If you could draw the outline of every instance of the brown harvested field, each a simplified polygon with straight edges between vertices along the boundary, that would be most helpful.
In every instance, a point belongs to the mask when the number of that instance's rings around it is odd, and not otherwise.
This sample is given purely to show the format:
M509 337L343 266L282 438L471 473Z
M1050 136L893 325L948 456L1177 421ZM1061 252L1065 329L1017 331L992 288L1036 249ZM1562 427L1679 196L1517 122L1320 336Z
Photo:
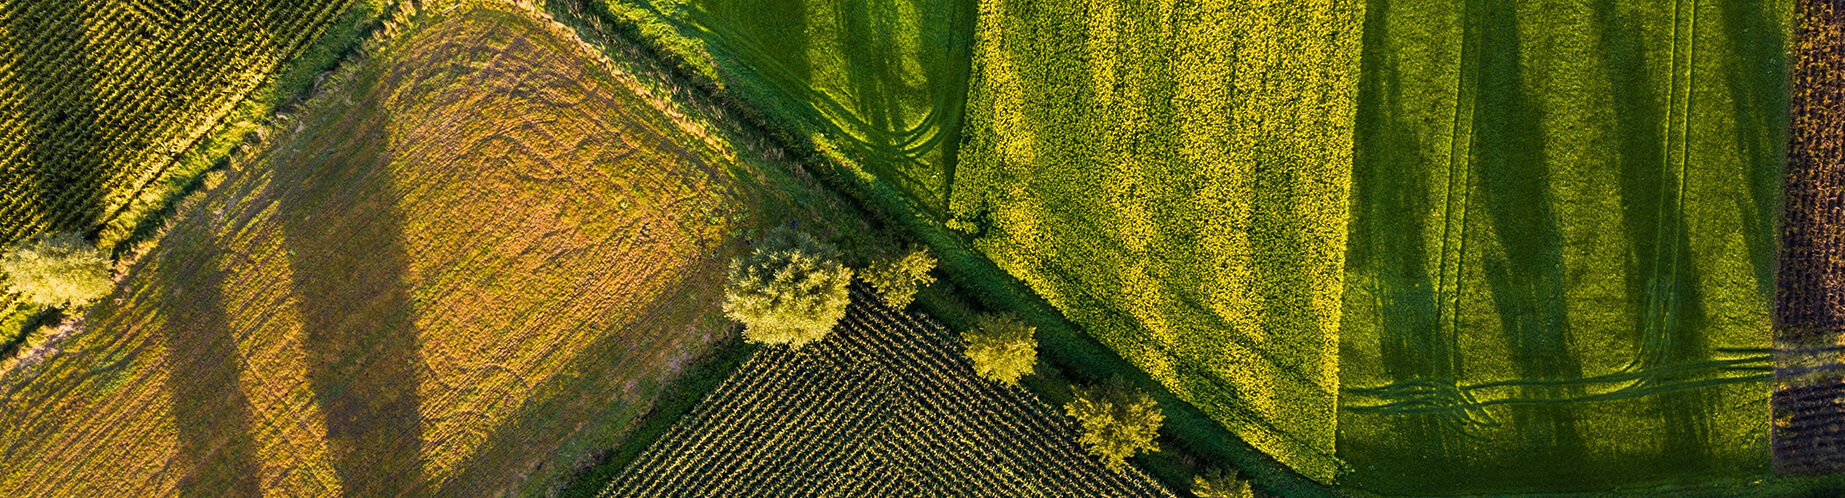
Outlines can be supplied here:
M42 362L0 379L0 496L303 495L441 495L543 492L590 452L619 442L657 393L657 384L729 327L718 308L723 260L743 248L735 239L791 204L750 187L769 182L737 163L727 145L633 90L640 87L557 25L510 7L427 8L411 21L394 23L357 66L328 79L327 90L184 207L160 242L129 269L114 295L87 313L80 330Z
M1774 460L1778 473L1822 473L1845 469L1845 403L1845 379L1838 374L1845 365L1845 306L1845 2L1834 0L1805 0L1800 3L1792 64L1791 123L1785 194L1786 202L1777 304L1777 386L1774 395Z

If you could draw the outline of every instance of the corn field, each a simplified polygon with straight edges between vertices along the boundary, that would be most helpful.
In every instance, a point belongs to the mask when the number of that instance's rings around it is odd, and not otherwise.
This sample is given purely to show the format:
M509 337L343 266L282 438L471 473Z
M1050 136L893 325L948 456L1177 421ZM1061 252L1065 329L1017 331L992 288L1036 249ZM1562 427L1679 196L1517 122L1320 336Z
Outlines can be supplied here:
M863 288L856 288L846 317L828 338L797 350L774 348L761 350L697 407L629 465L603 493L605 497L668 496L830 495L845 496L1173 496L1137 468L1113 473L1075 444L1077 429L1067 418L1026 390L979 379L952 334L928 318L890 310Z

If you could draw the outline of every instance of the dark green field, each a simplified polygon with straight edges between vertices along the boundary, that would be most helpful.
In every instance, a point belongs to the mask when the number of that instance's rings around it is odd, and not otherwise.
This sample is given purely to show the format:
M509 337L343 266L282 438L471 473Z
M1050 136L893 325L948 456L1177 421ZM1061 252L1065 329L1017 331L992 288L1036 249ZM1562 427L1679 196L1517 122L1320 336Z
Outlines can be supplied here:
M1338 454L1353 468L1341 484L1379 492L1424 493L1585 490L1761 476L1768 470L1768 357L1780 167L1786 115L1783 65L1790 2L1571 3L1555 5L1483 0L1440 6L1424 2L1373 0L1367 13L1353 172L1353 202L1340 356L1342 385Z
M913 200L937 212L944 210L952 187L968 78L970 45L974 19L974 2L953 0L613 0L606 5L619 16L644 25L647 34L674 48L675 53L782 131L845 155L868 172L899 187Z

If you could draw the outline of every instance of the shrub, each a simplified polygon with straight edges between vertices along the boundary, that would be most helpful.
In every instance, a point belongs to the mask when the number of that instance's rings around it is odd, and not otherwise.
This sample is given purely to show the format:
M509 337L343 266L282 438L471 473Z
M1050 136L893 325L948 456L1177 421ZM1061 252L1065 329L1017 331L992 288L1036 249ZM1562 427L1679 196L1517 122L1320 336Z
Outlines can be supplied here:
M1013 317L997 315L983 315L977 318L978 325L975 329L963 332L962 336L967 346L966 352L981 377L1008 384L1016 384L1018 379L1033 372L1036 359L1036 341L1034 337L1035 328Z
M1203 474L1195 476L1191 491L1197 498L1253 498L1254 494L1252 489L1247 481L1239 480L1237 472L1233 470L1227 473L1219 469L1213 469Z
M901 257L882 257L875 259L860 278L864 279L890 307L900 310L906 308L914 299L916 292L934 282L934 278L930 273L938 262L926 248L916 248Z
M734 260L729 268L729 283L723 308L727 315L745 325L744 337L753 342L767 344L783 344L799 347L823 338L843 317L849 301L848 287L853 272L838 262L838 250L806 234L783 227L772 230L751 254Z
M1079 441L1110 468L1119 471L1125 467L1127 459L1145 451L1154 451L1159 448L1154 440L1165 418L1154 399L1146 393L1128 388L1125 382L1118 378L1102 385L1073 387L1074 399L1065 405L1066 413L1077 420L1083 429Z
M38 236L14 245L0 257L0 272L6 275L10 290L20 294L28 301L39 305L50 306L81 305L108 293L113 286L109 276L109 261L100 250L76 233L58 233Z

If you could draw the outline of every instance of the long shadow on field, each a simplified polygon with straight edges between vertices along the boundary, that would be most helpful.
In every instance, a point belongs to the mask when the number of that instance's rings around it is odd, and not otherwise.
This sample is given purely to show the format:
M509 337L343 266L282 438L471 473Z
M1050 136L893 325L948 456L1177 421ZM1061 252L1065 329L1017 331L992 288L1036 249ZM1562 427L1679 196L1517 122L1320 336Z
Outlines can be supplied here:
M250 433L250 407L239 378L243 363L235 342L235 335L226 316L222 291L229 265L223 261L224 250L200 224L183 224L185 233L176 238L196 243L175 245L172 253L160 255L177 266L196 270L177 276L192 279L168 282L159 309L172 311L159 327L166 336L167 384L173 395L172 412L178 426L180 447L177 462L185 473L178 486L181 496L260 496L261 469Z
M504 488L516 485L515 476L538 472L539 468L507 470L506 465L533 460L531 455L551 455L560 451L560 447L534 447L534 443L558 444L565 447L583 443L584 433L608 432L604 429L584 425L598 421L625 423L638 419L650 406L633 402L636 397L661 399L644 393L658 389L658 383L666 379L643 379L633 396L625 396L626 383L634 381L630 371L608 365L647 360L628 354L634 349L633 336L619 331L596 335L593 342L574 352L563 364L562 374L552 376L530 389L532 396L520 404L519 409L491 429L462 464L457 466L461 473L443 482L430 496L460 496L485 492L512 491ZM697 312L700 306L687 306L687 302L705 302L716 308L722 283L686 277L664 288L652 302L639 308L630 327L644 329L662 323L677 323L672 313ZM691 265L685 275L720 275L726 251L715 251L711 257ZM526 435L553 432L560 426L577 428L577 432L563 433L567 440L534 441ZM631 433L624 437L637 437L642 435ZM549 459L539 458L540 465Z
M1781 206L1781 165L1784 158L1789 103L1786 34L1771 8L1772 2L1718 2L1718 10L1723 20L1724 38L1732 43L1726 60L1737 66L1723 71L1735 120L1734 127L1736 146L1749 170L1748 200L1736 199L1736 211L1744 215L1744 240L1748 243L1759 291L1771 300L1775 292L1776 224Z
M683 34L706 41L728 89L777 116L784 116L800 127L823 131L861 165L939 215L946 211L946 182L952 182L952 166L928 163L932 149L944 147L940 161L947 164L955 146L946 141L959 139L961 107L964 102L972 25L971 4L964 1L941 2L902 0L836 2L827 0L775 1L765 7L733 0L705 0L687 7L679 28ZM920 27L921 65L926 68L948 68L945 74L926 74L920 82L905 77L893 34L905 28L907 22ZM828 81L814 81L815 73L824 68L841 70L847 81L840 82L851 95L837 96L829 92ZM902 103L930 103L931 115L913 127L904 118ZM815 48L831 49L830 41L845 49L844 54L816 53ZM836 13L835 25L814 24ZM813 40L830 29L838 38ZM943 189L942 199L933 198L932 191ZM902 18L913 11L920 19ZM670 19L680 13L659 12Z
M1436 208L1438 193L1430 191L1436 180L1435 165L1445 165L1454 173L1451 158L1430 157L1422 152L1421 128L1407 117L1424 111L1405 99L1402 61L1390 31L1391 0L1373 0L1367 4L1354 128L1352 207L1348 231L1347 274L1372 275L1372 282L1347 278L1348 298L1375 299L1376 319L1376 333L1379 337L1379 358L1387 378L1397 381L1416 379L1456 380L1454 345L1441 327L1437 271L1427 266L1430 239L1446 240L1441 232L1431 235L1424 217L1405 218L1402 213L1427 213ZM1402 440L1419 442L1428 446L1400 445L1396 448L1415 448L1420 462L1432 462L1459 453L1450 446L1454 419L1437 414L1401 416L1392 426ZM1475 43L1475 30L1465 29L1460 44L1463 58ZM1451 202L1446 202L1442 212L1458 208ZM1359 324L1346 323L1342 330L1351 330ZM1471 98L1457 92L1456 98ZM1465 63L1458 71L1468 71Z
M23 111L43 109L40 113L23 112L26 151L4 158L8 163L0 166L0 198L7 201L0 209L0 244L29 236L36 231L91 230L99 218L102 170L91 168L106 121L100 121L92 89L97 75L90 61L84 23L71 19L46 22L73 11L85 10L77 18L89 17L88 10L70 3L48 2L22 2L3 8L10 14L4 23L4 44L18 62L11 66ZM20 225L16 220L35 219L40 222ZM6 198L10 195L20 195L20 202ZM12 192L16 184L24 187L22 191Z
M1551 179L1542 132L1542 104L1527 97L1517 6L1512 0L1490 0L1484 3L1481 21L1480 89L1475 117L1475 177L1479 179L1480 203L1488 216L1502 254L1487 253L1483 259L1492 301L1498 312L1517 379L1574 379L1583 373L1569 346L1562 236L1549 193ZM1560 475L1579 474L1588 454L1571 406L1545 405L1510 405L1511 423L1524 439L1518 458L1550 467L1545 472ZM1560 398L1579 394L1574 386L1529 386L1520 388L1523 398Z
M1618 133L1620 177L1617 182L1626 237L1633 245L1633 257L1627 261L1627 294L1637 310L1632 327L1636 357L1626 368L1641 372L1674 364L1708 358L1704 316L1679 183L1691 181L1689 168L1681 170L1667 158L1666 122L1655 83L1660 80L1653 70L1660 61L1647 61L1643 27L1620 16L1614 0L1600 0L1593 6L1605 63L1609 75ZM1705 389L1678 389L1650 396L1664 423L1662 462L1692 472L1712 463L1707 458L1712 402ZM1665 384L1696 379L1683 374L1643 380Z
M422 366L410 290L403 279L410 269L390 178L386 119L375 113L357 112L325 119L346 119L324 128L333 134L303 147L322 147L327 151L300 161L276 163L272 194L280 204L276 218L281 221L305 337L309 381L325 419L333 464L347 496L395 496L415 487L423 478L418 390Z

